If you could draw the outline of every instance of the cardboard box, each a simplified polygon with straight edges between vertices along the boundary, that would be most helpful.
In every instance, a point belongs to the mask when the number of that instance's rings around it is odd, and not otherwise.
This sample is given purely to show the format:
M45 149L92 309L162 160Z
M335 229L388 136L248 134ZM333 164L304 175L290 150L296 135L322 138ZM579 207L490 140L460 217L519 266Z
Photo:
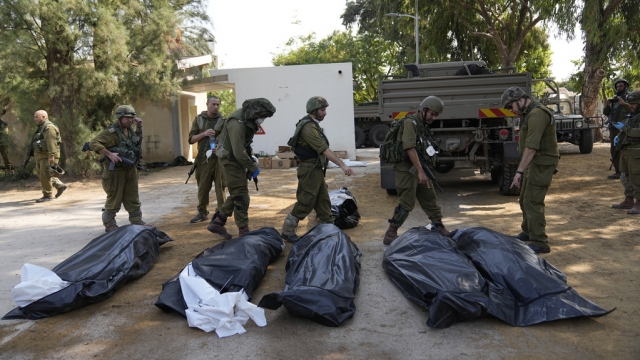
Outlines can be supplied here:
M258 159L259 163L259 167L262 169L271 169L272 165L272 158L270 157L261 157L259 158Z
M281 159L292 159L296 156L295 155L292 151L288 151L286 152L280 152L276 153L276 156Z
M333 152L338 158L343 159L347 159L347 151L342 151L336 150L338 151L333 151Z
M272 169L287 169L291 167L291 160L289 159L273 159L272 162Z
M291 151L291 147L289 146L278 146L278 151L276 152L287 152Z
M297 167L298 165L298 161L295 159L289 159L290 163L290 167Z

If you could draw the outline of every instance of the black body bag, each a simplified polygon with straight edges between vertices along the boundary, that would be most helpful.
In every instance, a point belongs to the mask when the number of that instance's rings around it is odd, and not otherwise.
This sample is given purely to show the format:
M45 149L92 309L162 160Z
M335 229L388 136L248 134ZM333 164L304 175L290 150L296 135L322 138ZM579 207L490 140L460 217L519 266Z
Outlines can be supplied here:
M318 224L303 236L294 244L287 260L285 286L283 292L266 294L257 306L273 310L277 310L282 304L294 316L306 317L325 326L338 326L348 319L352 317L356 310L354 300L356 290L359 284L360 258L361 252L345 233L332 224Z
M46 296L24 307L14 309L4 316L2 320L15 319L37 319L57 315L95 303L102 301L110 297L121 287L128 282L140 278L150 270L159 256L160 245L172 240L163 232L151 226L139 225L126 225L118 228L92 240L82 249L52 269L61 279L71 283L68 287Z
M266 227L248 233L241 237L221 242L217 245L202 252L191 263L196 274L204 279L217 290L221 293L230 292L239 292L242 288L250 299L266 272L268 265L278 257L284 248L284 244L278 232L274 228ZM155 305L165 312L175 311L186 317L185 311L187 307L183 297L179 278L181 271L162 285L163 289Z
M354 228L359 222L360 216L355 198L351 192L346 187L339 188L341 189L329 191L329 195L331 203L331 212L335 219L334 224L341 229L347 229Z

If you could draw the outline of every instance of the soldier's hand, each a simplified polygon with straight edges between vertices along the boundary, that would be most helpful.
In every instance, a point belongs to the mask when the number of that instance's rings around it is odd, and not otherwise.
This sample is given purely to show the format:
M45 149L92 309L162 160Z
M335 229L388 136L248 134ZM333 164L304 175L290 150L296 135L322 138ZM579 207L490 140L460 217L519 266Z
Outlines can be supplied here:
M111 162L116 163L120 162L122 161L120 157L118 155L120 154L116 153L109 153L111 154L107 155Z
M54 156L49 156L48 159L48 163L50 164L52 164L56 161L55 160Z
M206 130L202 133L204 137L205 136L210 137L215 136L215 131L212 129L208 129Z
M133 119L134 121L137 125L138 126L142 126L142 119L138 117L137 117Z
M345 165L345 166L341 168L345 175L350 176L355 174L355 172L349 167Z
M518 173L516 173L516 175L514 177L511 185L510 188L521 188L522 176L522 174Z
M428 188L430 188L430 183L429 179L424 172L425 171L419 171L418 175L419 177L419 183L423 185L427 185Z

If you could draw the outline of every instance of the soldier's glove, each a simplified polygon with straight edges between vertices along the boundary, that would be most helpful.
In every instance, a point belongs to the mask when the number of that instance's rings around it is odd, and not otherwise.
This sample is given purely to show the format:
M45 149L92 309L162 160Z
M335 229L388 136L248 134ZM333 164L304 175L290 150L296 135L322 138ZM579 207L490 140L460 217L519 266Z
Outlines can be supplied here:
M619 136L615 136L614 139L613 143L615 147L616 146L617 146L619 138L617 137Z
M616 122L612 124L616 129L620 130L624 127L624 123L622 122Z

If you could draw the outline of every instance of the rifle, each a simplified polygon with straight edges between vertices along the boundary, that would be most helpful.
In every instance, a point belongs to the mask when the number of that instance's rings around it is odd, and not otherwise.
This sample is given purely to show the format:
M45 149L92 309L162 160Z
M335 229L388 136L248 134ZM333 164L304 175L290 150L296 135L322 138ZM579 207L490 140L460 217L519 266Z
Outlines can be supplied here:
M439 185L435 176L431 170L428 166L423 154L419 151L416 151L421 166L423 170L427 176L440 191L442 194L443 192L442 188ZM414 167L412 173L416 171Z
M122 157L121 162L127 166L134 166L140 170L147 172L149 172L149 170L144 166L137 164L130 160L126 158ZM114 163L106 156L99 160L100 163L103 163L105 161L109 161L110 163L108 167L108 171L113 171L115 167L115 163ZM85 142L84 147L83 145L82 151L85 152L90 150L89 142Z
M34 151L33 144L31 144L29 148L27 156L23 164L23 168L22 171L24 172L28 163L29 162L31 157L34 156Z
M197 167L198 161L200 157L200 155L204 150L204 146L205 142L203 142L201 146L200 146L198 150L198 154L195 159L194 158L193 164L189 172L188 173L188 177L186 181L185 180L185 184L187 184L190 178L195 171Z

